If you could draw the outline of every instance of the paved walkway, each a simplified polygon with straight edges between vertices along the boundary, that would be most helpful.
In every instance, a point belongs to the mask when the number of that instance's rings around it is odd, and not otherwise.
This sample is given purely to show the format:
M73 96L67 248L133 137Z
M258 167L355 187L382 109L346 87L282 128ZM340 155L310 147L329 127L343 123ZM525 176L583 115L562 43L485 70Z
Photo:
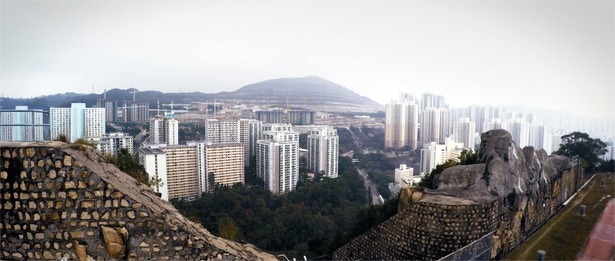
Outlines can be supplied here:
M611 199L604 210L589 237L577 260L613 260L615 257L615 199Z

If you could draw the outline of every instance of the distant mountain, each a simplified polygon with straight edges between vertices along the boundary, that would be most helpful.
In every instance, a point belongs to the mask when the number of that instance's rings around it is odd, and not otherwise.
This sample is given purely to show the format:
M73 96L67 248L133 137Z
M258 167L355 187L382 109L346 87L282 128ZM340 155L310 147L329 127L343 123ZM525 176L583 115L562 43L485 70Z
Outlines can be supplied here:
M216 94L217 100L234 101L243 101L251 104L272 105L276 105L282 107L291 106L306 107L314 110L344 112L348 111L355 112L374 112L381 111L385 108L378 103L366 97L360 95L340 85L318 77L312 76L300 78L283 78L264 81L245 86L233 92Z
M311 76L302 78L286 78L263 81L245 86L233 92L223 92L215 94L208 94L199 92L181 93L165 93L157 91L137 91L135 96L137 102L150 102L150 108L154 108L157 102L163 104L173 102L177 104L185 104L193 102L217 101L222 102L235 102L259 105L265 105L296 108L301 107L314 110L336 112L375 112L384 110L383 106L366 97L361 96L346 88L339 85L318 77ZM3 98L0 102L0 108L11 109L18 105L27 105L33 109L42 109L46 110L50 107L68 107L73 102L81 102L91 106L95 105L97 100L103 97L103 94L87 94L65 93L26 99ZM106 98L120 102L133 100L133 89L110 89L104 94Z

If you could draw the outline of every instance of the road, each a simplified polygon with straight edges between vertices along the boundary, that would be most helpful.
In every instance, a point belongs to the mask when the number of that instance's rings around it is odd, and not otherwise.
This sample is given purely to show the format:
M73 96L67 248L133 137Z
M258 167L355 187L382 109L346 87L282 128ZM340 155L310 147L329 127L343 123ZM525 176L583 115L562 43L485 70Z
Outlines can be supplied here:
M361 169L357 169L364 181L365 190L370 193L371 202L369 203L372 205L380 205L384 203L382 199L380 194L378 192L376 184L374 183L368 175L365 170Z

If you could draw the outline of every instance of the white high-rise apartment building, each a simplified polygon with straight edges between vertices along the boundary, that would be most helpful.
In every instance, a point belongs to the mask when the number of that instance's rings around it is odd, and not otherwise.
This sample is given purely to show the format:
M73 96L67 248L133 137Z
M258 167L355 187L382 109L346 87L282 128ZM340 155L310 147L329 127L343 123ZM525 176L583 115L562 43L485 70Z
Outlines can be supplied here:
M468 118L461 118L453 124L453 139L458 142L463 143L464 147L474 149L475 143L474 136L475 138L475 123Z
M64 134L69 140L71 143L81 138L96 137L101 137L105 132L105 108L86 108L85 103L72 103L70 108L50 108L50 133L51 139L55 139Z
M423 111L428 108L447 108L445 101L443 96L429 93L423 93L421 99L421 111Z
M167 117L158 117L150 119L149 133L150 135L148 140L152 143L157 144L178 145L179 143L178 133L179 127L179 121L173 118Z
M258 140L261 136L262 122L256 120L250 119L240 119L240 141L243 146L244 150L244 165L249 168L250 164L250 159L256 156L256 144Z
M338 165L339 143L339 138L335 129L331 127L324 126L308 131L307 142L307 164L308 168L316 172L324 171L324 177L337 178L338 176Z
M421 169L420 171L421 175L426 175L430 173L438 165L445 163L447 159L446 156L446 145L442 144L438 144L435 142L429 142L431 143L424 144L421 150Z
M550 146L549 144L550 140L548 137L549 137L548 126L541 124L532 124L531 126L530 124L529 135L529 145L534 147L536 149L543 149L547 150Z
M277 132L293 132L294 130L293 126L291 124L277 123L266 123L262 125L261 135L260 139L264 138L266 132L272 132L270 131Z
M127 149L130 154L134 154L133 143L133 137L125 133L117 132L112 132L114 133L105 134L101 137L92 137L88 139L95 143L97 150L104 154L115 156L119 153L120 149Z
M298 181L299 159L299 133L290 130L264 131L262 140L257 141L257 176L263 180L266 188L276 194L282 194L294 190ZM264 124L262 129L286 129L286 125L273 126L268 124Z
M205 142L218 143L240 143L240 121L236 119L205 119Z
M444 163L448 160L458 160L460 155L464 148L463 143L456 142L450 138L446 138L445 143L443 144L439 144L432 142L425 144L421 150L420 169L420 175L424 175L428 174L439 165Z
M385 105L385 111L386 115L385 124L385 147L398 148L408 146L413 149L417 148L418 128L418 117L419 107L417 101L410 94L402 93L398 102L394 101Z
M529 125L525 120L521 119L516 119L511 122L508 123L508 129L507 129L511 134L513 141L515 142L517 146L522 148L529 145Z
M44 140L43 112L42 110L28 109L28 106L16 106L14 110L0 110L0 141L39 141Z
M165 152L158 148L141 148L139 154L139 161L140 165L144 166L145 170L150 178L152 178L162 181L152 188L154 191L161 194L161 199L168 201L169 199L169 185L167 175L167 160Z
M489 131L489 130L500 129L508 129L508 124L506 121L502 121L502 119L498 118L491 118L489 122L485 123L483 129L483 133Z
M414 170L413 168L409 167L408 168L406 164L400 164L399 168L396 168L395 171L395 183L401 183L403 179L405 181L410 181L413 176Z
M106 118L105 114L106 112L104 108L85 108L85 137L98 137L103 136L106 132Z
M445 108L435 108L431 107L425 109L422 113L420 129L421 137L421 144L426 144L432 142L440 143L444 143L446 138L449 134L449 128L450 124L448 120L448 110Z

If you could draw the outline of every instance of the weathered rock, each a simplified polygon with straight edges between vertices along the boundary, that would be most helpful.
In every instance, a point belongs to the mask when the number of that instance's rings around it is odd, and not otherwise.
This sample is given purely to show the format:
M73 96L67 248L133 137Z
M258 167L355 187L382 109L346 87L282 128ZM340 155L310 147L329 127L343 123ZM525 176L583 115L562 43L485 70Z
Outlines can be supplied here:
M122 259L126 257L126 248L124 240L118 230L110 227L105 226L101 226L101 232L103 236L105 247L110 257L115 258Z
M75 244L75 254L77 257L79 261L83 261L88 260L87 255L86 246L81 244L78 244L76 241Z

